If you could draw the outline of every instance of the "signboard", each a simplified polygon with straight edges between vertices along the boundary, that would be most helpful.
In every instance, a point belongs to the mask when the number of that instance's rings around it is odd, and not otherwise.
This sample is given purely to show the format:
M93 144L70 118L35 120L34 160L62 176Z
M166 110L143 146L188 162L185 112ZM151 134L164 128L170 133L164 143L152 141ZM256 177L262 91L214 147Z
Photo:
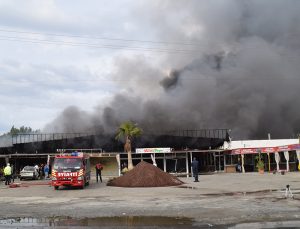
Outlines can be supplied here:
M267 147L265 148L261 148L261 152L264 153L273 153L278 152L278 147Z
M241 149L235 149L231 151L231 154L235 154L233 155L237 154L241 154Z
M254 148L244 148L246 149L241 149L241 154L254 154L258 153L258 149Z
M255 154L259 153L259 150L262 153L271 153L287 151L298 150L300 149L300 144L294 144L292 145L288 145L275 147L271 147L255 148L243 148L233 149L231 152L232 155L243 154Z
M136 153L142 153L140 154L145 153L171 153L171 148L136 148Z

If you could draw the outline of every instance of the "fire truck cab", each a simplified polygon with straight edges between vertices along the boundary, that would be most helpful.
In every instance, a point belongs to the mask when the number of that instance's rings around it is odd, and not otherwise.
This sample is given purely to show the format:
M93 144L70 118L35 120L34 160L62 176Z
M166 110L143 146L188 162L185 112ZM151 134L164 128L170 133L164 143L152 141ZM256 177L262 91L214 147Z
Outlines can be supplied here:
M54 162L52 166L52 173L51 171L52 179L52 185L56 191L60 186L71 186L75 187L75 186L79 187L83 189L85 186L89 185L91 173L90 164L90 160L89 156L82 153L74 152L68 154L64 154L55 156Z

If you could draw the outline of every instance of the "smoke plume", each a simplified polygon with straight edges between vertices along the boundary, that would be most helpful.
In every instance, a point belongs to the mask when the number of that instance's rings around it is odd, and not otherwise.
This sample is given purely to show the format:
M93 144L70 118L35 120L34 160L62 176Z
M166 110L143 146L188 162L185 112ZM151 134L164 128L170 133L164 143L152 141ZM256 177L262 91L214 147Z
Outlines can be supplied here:
M178 71L175 70L171 71L167 77L165 77L161 82L160 80L160 85L166 90L172 89L176 87L177 84L179 79L180 73L179 71Z
M181 129L220 128L232 128L233 139L256 138L266 138L269 132L273 138L287 138L295 136L300 130L300 109L299 102L300 78L299 74L300 70L300 1L294 0L275 0L263 1L259 0L193 1L171 1L161 4L155 1L146 8L142 5L138 5L134 10L138 26L148 25L161 40L184 41L179 48L191 51L184 54L168 53L161 54L158 63L153 63L147 56L133 55L129 57L118 57L115 61L117 69L112 76L115 79L127 79L126 83L118 86L123 89L112 98L110 105L106 107L99 106L94 113L87 113L77 108L68 108L52 123L45 129L58 132L81 131L98 131L111 133L116 130L117 126L126 120L132 120L147 132ZM169 76L164 72L171 69Z

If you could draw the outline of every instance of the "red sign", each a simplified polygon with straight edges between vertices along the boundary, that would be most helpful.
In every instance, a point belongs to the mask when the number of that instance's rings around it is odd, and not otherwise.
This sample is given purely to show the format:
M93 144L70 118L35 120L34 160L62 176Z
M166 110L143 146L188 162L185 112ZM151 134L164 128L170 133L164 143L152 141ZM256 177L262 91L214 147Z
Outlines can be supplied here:
M260 152L263 153L272 153L286 151L299 150L300 148L300 144L294 144L292 145L288 145L275 147L271 147L255 148L241 148L232 150L231 153L232 154L236 155L237 154L256 154Z
M264 153L273 153L278 152L278 147L267 147L265 148L261 148L261 152Z
M232 153L230 154L254 154L258 153L258 149L256 148L242 148L238 149L232 150Z

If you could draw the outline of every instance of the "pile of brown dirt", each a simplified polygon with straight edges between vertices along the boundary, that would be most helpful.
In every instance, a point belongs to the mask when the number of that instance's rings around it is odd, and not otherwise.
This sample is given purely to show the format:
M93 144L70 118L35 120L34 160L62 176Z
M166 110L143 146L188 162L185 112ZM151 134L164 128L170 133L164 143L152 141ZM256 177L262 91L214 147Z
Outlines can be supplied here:
M115 179L112 180L107 183L108 186L129 187L158 187L171 186L175 186L183 184L183 182L177 178L165 172L153 165L149 163L142 161L133 169L128 172L124 175Z

